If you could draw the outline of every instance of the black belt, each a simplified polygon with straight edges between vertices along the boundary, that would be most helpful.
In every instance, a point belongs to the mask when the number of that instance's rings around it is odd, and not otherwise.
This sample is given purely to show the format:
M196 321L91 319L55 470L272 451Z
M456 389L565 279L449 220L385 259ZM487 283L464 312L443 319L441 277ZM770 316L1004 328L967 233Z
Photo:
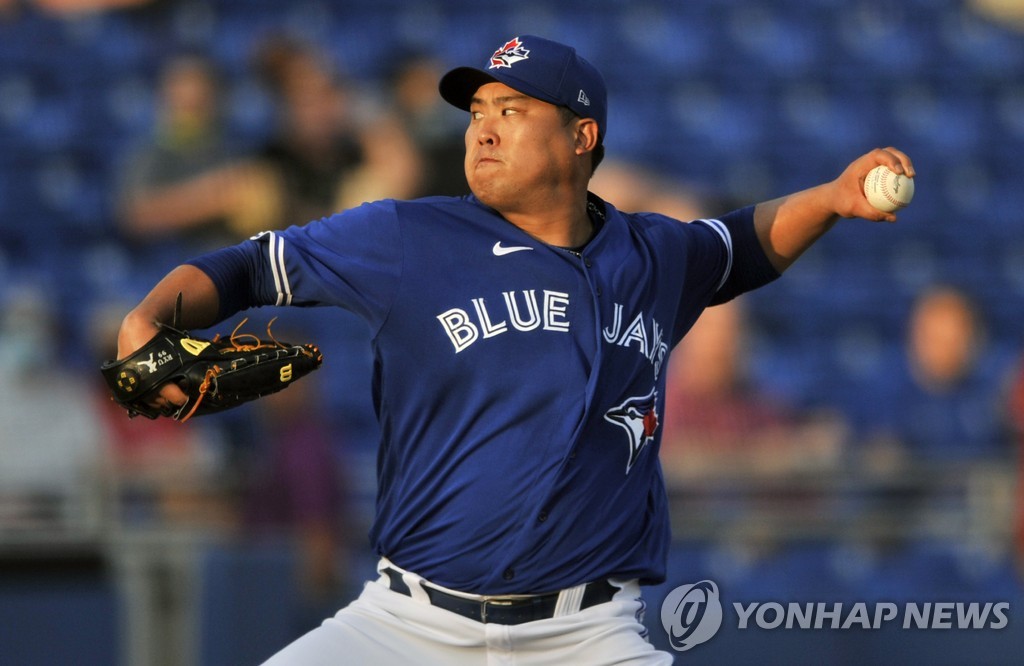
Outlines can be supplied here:
M485 599L469 599L447 593L427 585L421 585L432 605L482 623L492 623L508 625L515 625L553 617L560 593L556 592L519 598L502 597ZM586 584L579 609L580 610L611 601L619 588L604 580ZM412 592L404 581L400 572L387 566L381 571L388 575L390 590L412 598Z

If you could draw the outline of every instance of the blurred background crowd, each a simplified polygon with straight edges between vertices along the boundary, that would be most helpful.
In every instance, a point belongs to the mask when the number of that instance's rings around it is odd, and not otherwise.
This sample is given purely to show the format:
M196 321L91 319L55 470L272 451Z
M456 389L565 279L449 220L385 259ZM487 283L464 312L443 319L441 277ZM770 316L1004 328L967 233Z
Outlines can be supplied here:
M738 663L769 651L787 663L1014 663L1024 649L1024 493L1019 478L1024 419L1024 4L1013 0L580 0L492 4L466 0L0 0L0 551L0 664L250 664L264 658L352 597L376 564L365 537L373 506L376 431L369 391L371 360L365 327L345 312L265 309L246 314L257 332L276 314L278 339L319 342L326 368L283 393L228 414L180 423L128 419L106 394L97 366L114 355L119 320L169 268L200 252L378 198L467 193L462 171L464 114L440 102L435 82L449 66L476 62L515 33L540 34L573 44L607 76L609 90L608 156L591 188L623 210L656 210L689 221L830 180L856 155L892 144L913 156L918 196L896 226L844 220L775 284L706 313L672 358L661 454L671 494L675 539L667 583L648 592L651 639L664 646L657 608L671 587L711 577L731 599L815 601L1010 601L1012 625L1001 631L735 634L693 652L692 663Z

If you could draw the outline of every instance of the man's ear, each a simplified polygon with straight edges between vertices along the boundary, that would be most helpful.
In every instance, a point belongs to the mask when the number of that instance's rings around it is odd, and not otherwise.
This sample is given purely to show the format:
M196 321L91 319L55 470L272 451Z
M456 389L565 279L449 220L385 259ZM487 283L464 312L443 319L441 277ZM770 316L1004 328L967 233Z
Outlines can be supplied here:
M576 153L579 155L592 151L598 144L599 127L596 121L588 118L582 118L577 121L576 128Z

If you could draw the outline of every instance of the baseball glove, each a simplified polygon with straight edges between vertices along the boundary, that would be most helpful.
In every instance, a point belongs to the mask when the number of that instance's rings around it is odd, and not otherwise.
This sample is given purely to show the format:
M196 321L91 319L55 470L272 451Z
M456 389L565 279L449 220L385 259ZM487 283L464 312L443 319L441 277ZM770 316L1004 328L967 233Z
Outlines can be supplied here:
M249 334L237 334L247 320L243 320L225 341L219 335L211 339L196 338L174 326L162 324L156 336L127 358L103 363L101 371L113 394L113 400L126 408L130 417L141 415L154 420L162 415L183 422L194 416L216 413L284 389L296 380L319 368L322 362L322 354L314 344L294 345L276 341L270 332L271 321L267 327L268 340ZM151 403L159 388L168 382L175 382L189 398L181 407L156 407Z

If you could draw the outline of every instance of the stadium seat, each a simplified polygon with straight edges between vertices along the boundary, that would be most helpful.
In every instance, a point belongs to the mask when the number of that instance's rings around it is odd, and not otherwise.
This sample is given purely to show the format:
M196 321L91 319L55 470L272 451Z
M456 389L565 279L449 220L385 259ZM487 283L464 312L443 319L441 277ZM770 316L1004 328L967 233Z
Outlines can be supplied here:
M1005 79L1010 72L1019 72L1024 65L1024 43L1016 33L1004 26L989 20L965 8L942 13L937 22L942 53L946 54L952 69L959 69L971 73L972 77L993 80Z
M726 31L736 53L722 60L726 75L748 77L770 77L778 80L799 79L812 75L821 61L828 46L821 31L808 29L812 22L807 14L786 12L769 3L756 2L734 4L725 14Z

